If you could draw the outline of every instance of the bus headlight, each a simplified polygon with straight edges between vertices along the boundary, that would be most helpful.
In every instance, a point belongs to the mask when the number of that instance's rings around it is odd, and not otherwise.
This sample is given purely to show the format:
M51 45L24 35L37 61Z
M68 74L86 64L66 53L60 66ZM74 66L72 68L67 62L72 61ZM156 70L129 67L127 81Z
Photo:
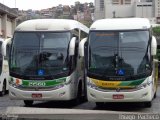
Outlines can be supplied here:
M13 87L17 87L22 85L22 80L13 78L10 78L9 83L9 85Z
M88 79L87 82L87 86L93 88L93 89L97 89L98 88L94 82L92 80Z
M66 78L62 80L64 81L54 87L56 89L58 89L64 87L66 85L70 84L72 80L70 77L66 77Z
M136 88L139 89L143 89L151 85L152 83L153 82L148 80L146 83L143 83L137 86Z
M64 87L64 84L60 84L56 86L55 85L55 89L58 89Z
M67 77L66 80L65 85L67 85L71 83L72 81L71 77Z
M141 84L136 87L138 89L143 89L147 87L147 83L143 83L145 84Z
M66 85L70 84L71 82L70 77L69 80L67 76L66 81L63 82L55 86L54 88L57 89L64 87Z

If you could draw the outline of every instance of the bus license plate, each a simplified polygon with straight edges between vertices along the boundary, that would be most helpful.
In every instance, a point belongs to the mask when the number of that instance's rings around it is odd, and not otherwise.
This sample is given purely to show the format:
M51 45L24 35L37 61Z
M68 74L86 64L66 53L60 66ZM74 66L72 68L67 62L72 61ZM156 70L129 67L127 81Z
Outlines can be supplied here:
M124 95L122 94L114 94L113 97L113 99L124 99Z
M40 93L34 93L33 95L32 93L32 98L42 98L42 94Z

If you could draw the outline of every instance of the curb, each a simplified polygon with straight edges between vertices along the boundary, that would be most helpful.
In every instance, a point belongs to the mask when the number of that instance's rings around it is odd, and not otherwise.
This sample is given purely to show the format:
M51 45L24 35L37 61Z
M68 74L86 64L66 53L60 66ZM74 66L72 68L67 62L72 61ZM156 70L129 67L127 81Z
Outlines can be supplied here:
M106 118L109 120L114 120L123 119L123 117L130 117L134 119L135 120L139 120L139 117L150 116L152 116L160 118L160 113L150 113L132 112L124 112L100 110L92 110L74 109L59 109L53 108L55 109L47 108L34 108L16 107L8 107L6 111L5 115L2 116L2 119L7 120L22 120L20 119L27 120L64 120L106 120ZM1 119L1 115L0 117ZM149 118L148 120L150 120Z
M98 114L148 114L148 111L147 113L135 112L116 111L100 110L92 110L76 109L67 109L51 108L38 108L26 107L28 108L24 107L7 107L7 109L5 113L6 113L6 115L16 114L16 115L20 114L18 115L23 114L24 116L24 114L28 115L27 114L33 115L31 114L35 114L39 115L37 114L43 115L41 114L46 114L63 115L61 114L66 115L70 115L75 114L77 115L80 114L78 115L93 114L91 115L95 114L93 115ZM160 114L160 113L157 112L157 114ZM151 112L150 114L152 114ZM156 114L155 112L154 114Z

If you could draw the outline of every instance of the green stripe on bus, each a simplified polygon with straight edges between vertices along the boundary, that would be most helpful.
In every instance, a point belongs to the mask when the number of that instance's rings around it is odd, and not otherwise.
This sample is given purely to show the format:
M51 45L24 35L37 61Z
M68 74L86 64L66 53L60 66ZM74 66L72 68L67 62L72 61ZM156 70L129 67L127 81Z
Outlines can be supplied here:
M144 78L142 79L130 81L123 81L118 85L121 86L135 86L139 85L144 82L146 78Z
M45 83L45 86L49 86L47 87L52 86L54 86L60 84L65 83L66 79L66 77L61 78L52 80L22 80L22 86L30 86L30 83Z

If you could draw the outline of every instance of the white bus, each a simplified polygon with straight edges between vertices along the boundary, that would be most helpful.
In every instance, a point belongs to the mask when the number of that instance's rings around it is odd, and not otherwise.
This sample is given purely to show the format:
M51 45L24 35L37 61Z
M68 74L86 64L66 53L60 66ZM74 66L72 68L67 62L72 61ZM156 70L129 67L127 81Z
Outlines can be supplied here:
M123 18L121 19L104 19L96 21L91 25L88 39L84 39L80 44L80 49L83 50L85 45L85 50L81 53L81 56L85 56L85 67L87 78L87 97L89 101L97 102L96 103L97 106L103 106L105 102L143 102L146 107L151 107L152 98L156 97L157 86L158 76L158 62L155 58L157 46L156 38L152 36L151 27L150 23L148 19L140 18Z
M8 91L8 85L9 71L8 63L7 56L4 56L3 53L5 50L3 46L5 45L4 39L0 39L0 96L4 96Z
M9 67L10 72L9 89L9 95L11 99L17 99L24 100L26 106L32 105L34 101L39 100L71 100L84 95L84 80L82 66L82 60L79 56L78 51L79 43L82 38L87 37L89 30L86 26L78 22L73 20L59 19L38 19L36 20L32 20L26 21L22 23L16 27L12 41L10 54Z

